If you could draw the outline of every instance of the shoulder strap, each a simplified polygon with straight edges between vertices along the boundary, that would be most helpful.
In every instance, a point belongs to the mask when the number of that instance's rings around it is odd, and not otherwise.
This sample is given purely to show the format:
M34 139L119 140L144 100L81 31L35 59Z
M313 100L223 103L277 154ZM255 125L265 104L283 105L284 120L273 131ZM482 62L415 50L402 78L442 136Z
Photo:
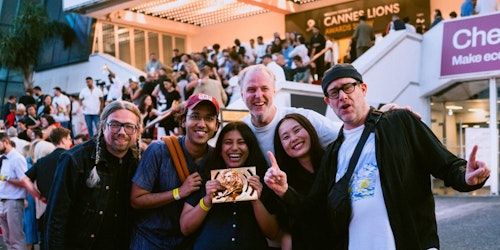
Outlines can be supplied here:
M343 184L347 185L353 173L359 159L362 150L364 146L366 141L370 134L374 129L380 118L383 112L371 108L367 119L365 123L365 127L363 131L360 139L357 144L352 156L351 157L348 168L345 174L338 182L344 182Z
M171 156L173 162L179 177L182 183L189 175L189 170L188 170L186 161L183 153L182 148L176 136L166 136L162 137L162 139L166 144Z

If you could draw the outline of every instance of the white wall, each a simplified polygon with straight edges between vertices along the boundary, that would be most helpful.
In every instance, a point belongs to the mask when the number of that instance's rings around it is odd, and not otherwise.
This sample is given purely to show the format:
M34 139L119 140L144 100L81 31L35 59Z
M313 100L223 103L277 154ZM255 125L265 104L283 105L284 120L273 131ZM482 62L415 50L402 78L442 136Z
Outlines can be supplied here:
M102 68L105 64L110 68L123 83L128 86L128 79L132 77L138 78L141 75L146 75L146 73L137 69L106 54L94 54L89 57L89 61L81 63L69 65L68 66L40 72L36 72L34 76L35 84L41 86L43 92L52 94L53 93L52 89L57 86L68 93L79 93L81 89L87 86L85 80L88 75L94 79L94 85L96 79L99 79L107 81L107 72L103 73Z
M374 46L353 63L353 64L363 76L363 80L368 85L367 99L370 105L377 107L382 103L396 103L401 106L408 106L421 115L424 122L430 125L430 108L428 100L420 91L419 83L420 69L420 62L423 58L420 52L423 36L405 31L392 32L378 42Z

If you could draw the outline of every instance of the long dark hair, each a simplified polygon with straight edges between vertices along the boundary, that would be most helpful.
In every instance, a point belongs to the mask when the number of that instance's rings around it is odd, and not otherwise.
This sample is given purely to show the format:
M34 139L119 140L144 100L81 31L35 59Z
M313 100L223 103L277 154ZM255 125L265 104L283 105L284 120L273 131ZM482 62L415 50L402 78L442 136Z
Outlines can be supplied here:
M159 88L161 92L162 92L165 97L168 96L168 90L165 88L164 83L166 81L171 83L174 89L176 88L176 79L172 76L174 75L168 74L170 75L165 75L164 77L160 78L159 84Z
M306 130L310 137L311 146L308 152L310 157L316 174L319 168L324 151L320 143L318 134L314 127L307 118L300 114L293 113L287 115L279 121L275 129L274 140L275 155L277 162L282 170L289 174L293 174L298 167L302 168L301 164L299 163L298 159L290 157L285 151L281 143L279 133L279 129L281 125L285 120L292 119L296 121Z
M140 102L138 106L139 109L142 114L146 113L147 115L152 110L155 105L155 104L152 97L149 95L143 95L140 100ZM146 107L145 101L147 97L150 97L152 100L152 104L148 107Z
M248 125L243 122L239 121L232 121L223 127L218 137L215 148L209 160L208 161L206 170L217 169L222 169L227 168L222 158L222 147L223 139L226 134L231 131L237 130L241 135L245 142L247 146L249 151L249 155L242 167L249 166L255 166L257 173L262 181L268 166L267 162L259 146L259 144L255 135L249 127Z

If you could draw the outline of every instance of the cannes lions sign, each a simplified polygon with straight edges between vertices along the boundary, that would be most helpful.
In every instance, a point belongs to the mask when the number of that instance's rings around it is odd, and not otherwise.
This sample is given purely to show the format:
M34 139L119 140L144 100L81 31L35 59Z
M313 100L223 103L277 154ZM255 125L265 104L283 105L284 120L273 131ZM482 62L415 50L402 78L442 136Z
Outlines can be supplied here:
M352 36L361 16L366 16L369 24L373 26L375 33L384 33L394 14L399 15L400 18L409 17L412 24L421 24L423 29L427 28L429 21L430 5L429 1L399 0L379 0L375 1L361 0L357 0L329 6L308 11L285 15L286 31L290 32L294 31L305 36L306 40L310 40L312 26L316 25L320 28L320 32L337 39L344 38Z
M442 56L441 63L441 76L491 71L500 70L500 13L496 14L481 16L448 22L444 23L443 30Z

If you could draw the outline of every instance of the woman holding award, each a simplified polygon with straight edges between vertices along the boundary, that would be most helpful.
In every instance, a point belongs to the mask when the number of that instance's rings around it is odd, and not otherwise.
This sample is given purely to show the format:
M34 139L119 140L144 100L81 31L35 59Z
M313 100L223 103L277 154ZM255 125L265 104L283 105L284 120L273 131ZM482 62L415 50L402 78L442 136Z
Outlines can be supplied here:
M261 182L259 176L263 176L268 167L265 159L259 147L256 137L246 124L239 121L229 123L222 129L211 157L208 161L202 174L205 183L199 191L192 194L186 201L180 218L181 230L184 235L189 235L197 233L193 249L268 249L266 237L272 239L278 236L279 230L277 219L273 213L277 208L277 200L273 193Z

